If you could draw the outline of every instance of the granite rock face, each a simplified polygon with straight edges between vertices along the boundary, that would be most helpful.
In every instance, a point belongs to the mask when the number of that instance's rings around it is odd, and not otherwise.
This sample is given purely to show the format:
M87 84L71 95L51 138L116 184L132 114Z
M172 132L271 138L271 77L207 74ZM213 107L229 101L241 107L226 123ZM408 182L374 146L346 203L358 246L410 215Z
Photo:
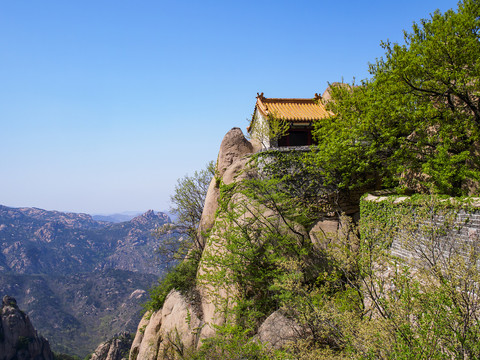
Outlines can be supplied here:
M232 128L224 137L221 144L218 157L217 167L218 175L222 176L228 167L233 163L245 155L253 153L254 149L253 145L245 138L240 128Z
M202 246L205 246L205 234L212 228L215 220L215 213L218 208L219 188L218 188L215 176L211 181L209 185L201 218L198 229L199 238Z
M196 297L194 301L172 289L166 299L163 308L153 313L146 314L140 323L130 354L130 360L150 360L179 359L178 350L193 351L199 348L204 340L214 335L216 327L223 324L226 320L223 304L234 304L237 289L233 286L225 287L202 282L202 275L214 271L204 257L220 255L226 248L222 246L224 240L223 216L217 212L220 189L220 184L230 185L255 175L256 169L249 166L250 155L256 152L256 146L247 140L239 128L234 128L225 135L220 148L215 176L210 183L199 227L200 234L208 233L208 242L204 239L202 256L197 273ZM289 341L295 340L303 329L280 313L274 313L265 321L257 338L273 347L281 347ZM277 218L278 214L257 204L251 207L261 212L263 216ZM246 202L240 193L232 196L232 204ZM306 229L294 227L296 234L307 234ZM246 221L250 215L245 213Z
M203 324L197 310L188 299L179 293L178 291L172 290L167 297L162 308L158 311L153 313L147 313L141 321L130 352L130 360L146 360L169 359L177 359L177 353L176 349L182 348L191 349L197 346L199 338L198 330Z
M220 146L216 169L216 177L213 178L209 186L206 197L201 219L198 230L204 246L204 240L202 234L206 233L213 227L215 219L215 213L218 208L219 186L218 188L219 180L222 180L226 183L232 183L235 175L245 167L245 156L254 153L256 150L255 146L245 138L240 128L232 128L224 137ZM227 175L227 170L229 170Z
M232 128L224 137L220 146L218 157L216 173L218 179L213 179L208 192L199 228L203 232L211 231L215 232L216 215L220 190L219 191L218 183L230 184L240 181L249 175L247 169L250 155L255 152L256 148L252 143L245 138L240 128ZM199 345L203 339L213 336L216 333L214 329L216 325L221 325L225 320L222 312L218 311L216 302L218 297L223 299L234 293L234 289L214 288L213 287L203 284L197 286L200 296L200 302L203 319L203 323L200 330ZM216 246L208 243L204 242L204 250L203 254L213 254L217 251ZM201 260L198 272L200 276L212 270L205 266ZM218 236L222 237L221 234L215 234Z
M289 343L306 336L306 330L304 329L294 321L286 317L278 311L276 311L267 318L260 327L257 334L258 340L263 343L276 349L280 349Z
M99 345L92 355L91 360L119 360L128 359L129 350L132 344L133 339L130 333L124 332Z
M54 358L47 340L41 336L38 335L31 322L28 316L18 308L16 300L12 297L4 295L0 311L0 360L53 360Z

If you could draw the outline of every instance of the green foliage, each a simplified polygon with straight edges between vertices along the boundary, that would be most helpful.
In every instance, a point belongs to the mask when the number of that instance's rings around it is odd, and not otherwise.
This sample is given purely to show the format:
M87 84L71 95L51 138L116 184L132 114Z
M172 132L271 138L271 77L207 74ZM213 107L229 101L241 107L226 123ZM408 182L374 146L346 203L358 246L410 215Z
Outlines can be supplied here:
M368 358L376 358L378 353L386 353L385 358L434 359L467 358L476 358L480 356L478 342L480 335L478 320L480 309L477 297L479 291L480 277L477 267L480 254L477 240L461 242L458 237L457 233L465 222L459 215L459 211L469 207L468 202L458 201L449 201L445 198L430 196L417 196L410 199L391 198L381 201L363 201L361 218L362 237L372 250L364 250L371 260L365 267L364 288L372 305L371 311L378 314L385 325L382 331L384 340L382 345L371 345L369 351L375 355ZM411 261L401 261L391 256L386 252L376 251L395 240L414 256ZM370 323L377 321L373 318Z
M164 302L167 296L172 289L178 290L180 292L184 295L189 296L195 285L195 281L199 260L199 256L192 256L180 263L169 272L157 285L150 289L150 299L144 306L145 311L156 311L162 308Z
M251 329L246 329L240 326L229 324L217 327L215 336L205 340L200 350L185 359L194 360L220 360L229 359L233 360L250 359L260 360L285 359L279 352L272 351L260 343L251 338Z
M279 139L284 136L287 135L290 129L290 124L285 120L280 118L274 114L269 114L266 121L263 121L255 113L252 117L249 133L250 133L252 138L260 142L265 148L269 148L271 144L276 144Z
M354 253L352 243L354 235L345 229L344 242L326 252L314 246L309 233L321 210L326 210L322 203L326 196L325 189L319 189L322 179L314 167L305 166L303 155L296 153L266 153L254 156L246 179L230 185L221 184L219 206L215 227L210 234L208 245L202 256L203 273L198 280L213 289L216 296L222 288L228 297L217 296L218 308L226 310L227 328L219 329L244 333L239 336L248 348L255 331L264 319L278 309L296 324L310 352L328 358L345 347L344 335L341 327L341 316L349 317L362 311L362 296L352 284L356 281L353 267L350 263ZM292 357L287 353L292 352L301 358L309 358L302 348L293 344L288 352L278 352L275 356ZM218 346L220 333L213 342L215 351L219 351ZM345 220L345 228L352 225ZM256 174L252 169L260 169Z
M335 211L339 209L331 207L334 203L327 198L336 190L325 181L323 170L314 164L311 159L315 155L310 152L284 151L270 150L253 155L251 165L260 170L260 176L256 181L254 178L250 179L251 197L263 203L267 202L269 209L278 206L281 213L288 212L288 216L292 216L291 220L299 222L307 228L311 228L312 223L308 224L316 214L322 211ZM271 193L278 197L283 196L284 200L275 199ZM257 187L263 188L263 190L256 192Z
M332 86L332 100L328 106L336 115L324 122L318 122L315 134L319 144L316 162L325 170L327 179L342 188L356 187L366 185L401 186L454 195L459 195L468 192L466 183L471 179L479 180L478 140L480 121L480 68L477 61L480 56L480 4L473 0L466 0L459 3L457 12L450 10L443 14L438 11L432 14L430 19L424 19L413 25L412 32L405 32L405 45L381 43L386 52L385 57L370 66L371 79L362 81L360 86L343 84Z
M237 297L233 300L237 303L235 317L246 326L255 327L260 320L279 307L273 286L277 278L286 271L278 265L290 259L303 259L308 257L309 252L314 253L305 230L301 230L302 225L307 226L311 225L308 207L298 207L298 198L292 197L292 194L282 190L289 188L285 175L268 179L252 176L234 185L220 185L219 209L217 215L216 227L209 238L211 253L203 252L202 263L207 269L200 281L224 287L234 286ZM314 274L317 264L305 261L305 267ZM225 251L217 251L220 247Z
M158 251L164 255L168 255L176 259L183 259L192 248L203 249L203 244L199 241L197 228L200 221L204 205L205 199L211 179L215 176L215 163L211 160L203 170L195 171L193 176L186 176L178 180L175 188L174 193L171 197L172 206L171 211L177 218L174 224L167 224L156 232L159 237L168 233L176 231L185 236L179 239L175 236L164 239Z
M393 197L379 202L363 201L359 228L346 216L340 216L340 230L333 234L325 234L325 241L316 244L308 231L322 208L317 205L324 194L311 192L301 183L302 174L309 176L310 167L302 163L304 159L300 154L278 153L274 156L261 155L253 157L252 167L258 172L247 169L248 176L240 182L229 185L221 184L220 204L216 225L209 237L209 245L202 255L202 266L207 271L198 279L219 294L222 288L227 296L217 298L219 308L226 313L226 323L217 329L217 335L204 343L199 351L190 355L195 359L237 358L354 359L429 359L480 358L478 317L480 313L480 305L475 294L479 293L480 276L476 265L480 260L480 249L475 241L459 244L455 234L465 221L458 218L458 211L471 208L469 202L434 196ZM253 336L264 319L277 310L294 324L299 339L285 345L283 350L274 352L254 342ZM400 240L405 249L416 255L412 264L391 255L391 244Z

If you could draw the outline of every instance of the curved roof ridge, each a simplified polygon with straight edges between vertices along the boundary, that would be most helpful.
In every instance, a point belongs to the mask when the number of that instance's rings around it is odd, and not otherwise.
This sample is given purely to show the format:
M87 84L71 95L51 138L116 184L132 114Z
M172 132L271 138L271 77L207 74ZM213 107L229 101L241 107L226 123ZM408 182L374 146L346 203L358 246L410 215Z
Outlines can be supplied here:
M266 98L263 93L257 94L256 110L260 111L262 114L267 116L271 114L274 114L280 118L289 121L295 122L308 121L308 122L322 119L331 116L331 112L328 112L321 101L321 96L317 94L312 98Z

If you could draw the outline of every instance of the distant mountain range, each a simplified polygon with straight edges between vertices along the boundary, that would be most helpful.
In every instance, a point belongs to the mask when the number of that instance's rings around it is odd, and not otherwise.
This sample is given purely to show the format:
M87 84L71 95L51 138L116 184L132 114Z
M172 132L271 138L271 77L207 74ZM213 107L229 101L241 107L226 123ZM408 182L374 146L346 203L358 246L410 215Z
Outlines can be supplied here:
M116 223L129 221L135 217L142 214L142 212L130 211L126 211L126 212L110 214L93 214L92 217L94 220L104 222L109 222ZM173 220L175 220L175 215L168 211L162 211L160 212L167 215Z
M151 235L156 229L171 220L165 213L150 211L123 222L100 221L87 214L67 213L31 208L12 208L0 205L0 296L7 295L15 297L20 307L29 314L35 327L48 338L54 351L65 352L83 357L102 341L121 331L134 331L140 315L140 304L146 301L148 288L165 272L166 262L155 251L162 239Z
M115 223L129 221L135 217L141 214L140 212L123 212L125 213L106 214L108 215L102 214L96 214L92 215L92 218L97 221L102 221Z

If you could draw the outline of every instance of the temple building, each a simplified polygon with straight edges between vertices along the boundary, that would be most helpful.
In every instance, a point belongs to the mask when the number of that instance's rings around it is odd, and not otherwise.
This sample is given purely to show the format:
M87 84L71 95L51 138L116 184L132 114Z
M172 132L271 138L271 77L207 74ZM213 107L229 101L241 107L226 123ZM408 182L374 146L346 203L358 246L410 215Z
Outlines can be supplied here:
M295 147L312 145L316 144L312 136L313 123L331 116L330 112L326 110L320 95L316 94L314 98L309 99L293 98L266 98L263 93L257 94L257 99L253 116L250 125L247 129L251 136L260 141L264 149L279 147ZM272 136L270 122L279 120L288 126L288 131L285 135L280 137Z

